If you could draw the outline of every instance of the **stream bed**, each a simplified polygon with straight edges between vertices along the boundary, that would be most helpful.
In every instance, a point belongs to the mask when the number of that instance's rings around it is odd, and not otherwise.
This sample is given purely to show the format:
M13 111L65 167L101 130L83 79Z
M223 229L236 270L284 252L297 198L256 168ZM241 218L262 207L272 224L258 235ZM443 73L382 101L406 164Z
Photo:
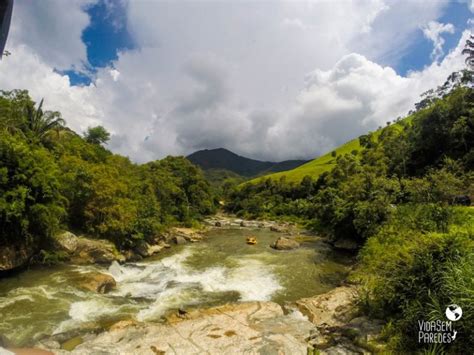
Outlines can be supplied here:
M306 237L300 248L289 251L277 251L268 246L283 234L263 229L216 229L206 232L203 242L177 246L140 262L121 265L115 262L109 267L94 265L81 266L64 265L47 268L34 268L0 280L0 333L13 343L20 346L30 345L42 337L69 331L104 329L118 320L134 318L139 321L161 321L166 313L181 308L204 307L242 301L272 301L282 304L326 292L338 285L346 276L349 267L353 261L349 255L335 251L317 237ZM99 294L81 289L77 281L80 276L91 271L111 274L117 282L117 288L106 294ZM258 245L247 245L245 241L250 234L258 239Z

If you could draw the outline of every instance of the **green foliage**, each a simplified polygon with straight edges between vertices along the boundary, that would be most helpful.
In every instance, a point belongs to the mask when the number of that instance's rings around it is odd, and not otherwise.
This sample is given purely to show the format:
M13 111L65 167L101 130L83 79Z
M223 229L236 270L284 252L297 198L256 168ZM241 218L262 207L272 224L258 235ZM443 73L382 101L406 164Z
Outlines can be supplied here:
M322 174L330 171L334 168L336 161L331 152L291 170L267 175L251 180L251 183L260 183L268 179L277 181L284 176L288 182L299 183L306 176L310 176L314 179L316 179ZM361 146L358 139L354 139L341 146L334 150L336 156L339 156L347 154L355 150L359 150Z
M52 235L59 226L60 220L64 213L64 204L65 200L60 193L59 178L59 170L51 155L45 148L30 144L18 134L13 135L3 132L0 137L0 244L31 242L34 235L40 241Z
M361 252L358 270L353 277L361 282L366 292L365 307L370 314L390 321L386 334L392 341L392 345L399 351L421 349L425 345L417 343L418 320L429 320L445 319L444 311L447 305L455 303L463 308L463 318L456 323L455 328L463 337L443 350L452 353L462 353L474 347L474 318L473 314L474 300L474 210L467 208L444 208L446 212L441 212L442 208L434 206L409 205L399 208L390 223L386 224L379 232L368 240ZM449 223L437 223L440 214L444 216L451 216ZM421 227L417 220L422 218L426 220Z
M85 140L89 143L99 145L104 144L108 142L110 138L110 134L104 127L99 125L99 126L92 127L88 127L87 130L84 135Z
M182 157L172 157L142 165L136 165L127 158L113 154L100 145L109 139L109 134L101 126L89 128L85 139L63 126L58 112L41 111L42 102L36 110L26 91L1 92L0 99L0 244L22 243L27 242L43 243L54 234L61 224L89 234L110 239L122 248L132 247L143 240L151 240L169 225L179 223L190 225L203 216L213 212L216 207L216 201L209 185L198 168ZM43 253L42 261L49 263L56 259L56 255ZM49 134L54 130L57 134Z

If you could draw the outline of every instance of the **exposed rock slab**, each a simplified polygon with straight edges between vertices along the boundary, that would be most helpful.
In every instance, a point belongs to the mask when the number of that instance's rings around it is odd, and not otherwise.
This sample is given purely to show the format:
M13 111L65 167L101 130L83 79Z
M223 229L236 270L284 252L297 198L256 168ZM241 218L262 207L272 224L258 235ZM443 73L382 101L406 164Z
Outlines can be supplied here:
M176 237L180 237L184 239L189 242L197 242L202 240L203 236L192 228L172 228L170 233L176 238Z
M328 326L334 326L341 325L349 319L350 315L350 310L353 309L357 296L357 292L354 287L346 286L341 286L323 294L314 297L299 299L301 300L296 301L296 305L300 312L307 316L310 321L319 326L324 324Z
M334 355L341 354L371 354L375 348L378 351L384 351L384 344L377 340L380 334L384 323L382 321L370 319L366 317L357 317L355 313L355 302L357 301L358 293L357 288L353 286L341 286L324 294L313 297L301 299L295 303L297 307L316 327L307 339L308 343L320 354Z
M206 354L307 354L307 345L304 339L308 336L313 325L303 318L283 314L283 310L278 304L271 302L252 302L228 305L186 313L185 320L178 316L170 317L167 324L134 324L123 327L116 327L89 340L76 347L72 352L56 350L58 354Z

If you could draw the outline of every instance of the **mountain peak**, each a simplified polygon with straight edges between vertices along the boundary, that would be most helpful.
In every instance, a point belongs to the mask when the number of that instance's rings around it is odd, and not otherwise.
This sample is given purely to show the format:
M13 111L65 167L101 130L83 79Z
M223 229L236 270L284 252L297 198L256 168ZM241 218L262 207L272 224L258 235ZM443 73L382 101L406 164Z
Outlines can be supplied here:
M231 171L243 176L250 177L260 175L263 173L272 172L277 172L294 168L305 163L307 161L299 160L295 160L280 162L270 162L257 160L241 156L225 148L216 148L212 149L205 149L194 152L187 157L191 162L199 166L204 170L217 169L223 169Z

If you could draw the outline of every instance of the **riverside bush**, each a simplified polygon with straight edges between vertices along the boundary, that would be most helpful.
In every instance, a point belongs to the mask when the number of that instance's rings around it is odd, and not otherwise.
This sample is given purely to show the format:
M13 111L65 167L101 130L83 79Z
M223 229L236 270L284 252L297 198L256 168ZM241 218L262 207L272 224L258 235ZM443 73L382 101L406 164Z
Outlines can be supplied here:
M418 320L447 320L444 313L447 305L458 304L463 310L463 317L454 324L459 334L459 340L451 344L444 344L443 350L452 353L462 353L474 347L474 319L473 314L474 296L474 211L469 208L459 208L451 211L460 224L449 224L447 230L426 232L420 231L411 219L407 220L408 212L414 210L417 215L431 215L433 206L426 206L427 212L421 213L422 206L406 206L375 235L368 239L359 256L360 260L357 271L352 277L361 282L365 291L364 301L362 307L372 316L390 321L386 332L390 337L393 348L402 351L417 349L429 349L428 345L418 343ZM466 218L460 223L459 216Z

